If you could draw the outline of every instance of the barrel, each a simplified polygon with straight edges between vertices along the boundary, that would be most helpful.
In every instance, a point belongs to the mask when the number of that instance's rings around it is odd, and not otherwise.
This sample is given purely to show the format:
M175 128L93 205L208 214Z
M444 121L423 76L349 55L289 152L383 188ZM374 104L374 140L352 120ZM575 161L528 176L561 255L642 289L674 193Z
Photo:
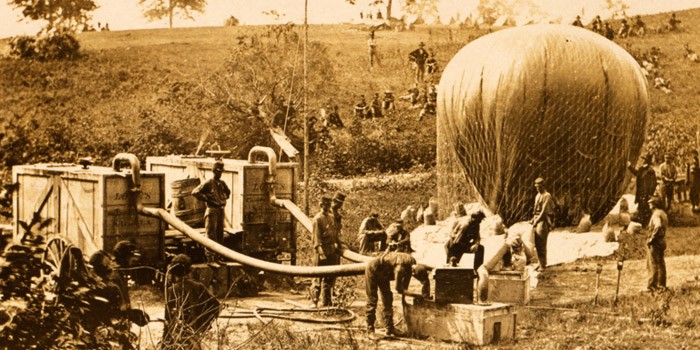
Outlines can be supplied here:
M192 191L200 184L200 180L197 178L188 178L186 179L178 180L171 182L172 196L172 214L187 224L192 227L202 226L203 222L206 205L204 202L197 199L192 195Z

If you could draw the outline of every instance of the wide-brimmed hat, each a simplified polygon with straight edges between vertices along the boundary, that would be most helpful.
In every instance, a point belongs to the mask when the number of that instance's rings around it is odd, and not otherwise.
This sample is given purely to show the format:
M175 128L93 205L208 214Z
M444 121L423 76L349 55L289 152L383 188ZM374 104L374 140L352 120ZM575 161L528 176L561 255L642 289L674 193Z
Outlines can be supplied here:
M333 201L341 203L344 203L346 197L343 193L339 192L336 192L332 199Z
M546 182L545 181L542 177L538 177L534 182L535 185L542 185Z
M320 203L323 204L330 204L331 202L331 198L327 196L322 196L320 200Z
M424 47L425 46L424 42L421 41L419 44L419 47Z

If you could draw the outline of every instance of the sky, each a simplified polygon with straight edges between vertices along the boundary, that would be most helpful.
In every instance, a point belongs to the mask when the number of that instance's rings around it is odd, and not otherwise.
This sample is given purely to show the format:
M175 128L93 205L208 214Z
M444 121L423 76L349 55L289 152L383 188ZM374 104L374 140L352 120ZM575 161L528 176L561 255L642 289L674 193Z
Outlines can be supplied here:
M293 21L299 23L303 22L304 10L304 0L208 0L204 14L195 14L195 20L174 19L174 27L222 26L227 17L232 15L239 19L242 25L250 25L274 23L274 17L262 13L274 10L283 15L281 22ZM144 29L151 28L165 28L169 25L167 19L150 22L143 17L138 0L95 0L99 7L93 14L93 24L96 28L98 23L109 23L110 30ZM374 13L380 9L384 14L386 6L369 7L370 0L357 0L357 5L350 5L344 0L308 0L308 16L310 24L351 22L359 20L359 13L370 10ZM577 14L582 15L584 19L591 18L596 14L601 14L605 18L602 5L605 0L533 0L536 4L546 11L551 18L561 18L565 22L572 20ZM42 27L42 22L27 22L22 20L21 11L15 10L7 4L7 0L0 0L0 38L23 34L34 34ZM700 8L700 0L625 0L629 6L628 15L664 12L689 8ZM462 19L474 10L480 0L439 0L438 7L441 20L446 21L459 13ZM394 0L393 14L399 14L402 0Z

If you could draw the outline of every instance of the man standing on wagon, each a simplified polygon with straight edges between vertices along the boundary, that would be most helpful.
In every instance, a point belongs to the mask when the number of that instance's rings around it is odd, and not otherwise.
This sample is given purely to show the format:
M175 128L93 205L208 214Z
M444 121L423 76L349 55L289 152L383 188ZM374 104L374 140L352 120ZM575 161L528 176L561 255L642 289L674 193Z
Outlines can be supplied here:
M204 201L207 206L205 214L205 229L208 237L218 243L223 243L224 223L224 208L231 192L227 185L221 178L225 166L221 160L217 160L212 169L214 176L198 186L192 191L192 195L199 200ZM216 263L216 256L214 252L207 250L207 261L211 263Z

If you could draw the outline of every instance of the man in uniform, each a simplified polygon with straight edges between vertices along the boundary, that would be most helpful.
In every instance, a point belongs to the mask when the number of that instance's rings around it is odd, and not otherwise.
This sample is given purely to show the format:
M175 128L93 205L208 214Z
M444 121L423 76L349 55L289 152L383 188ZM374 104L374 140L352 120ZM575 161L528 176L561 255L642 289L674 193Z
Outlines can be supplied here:
M659 170L662 182L661 183L661 188L662 200L664 201L664 205L663 209L668 212L671 208L674 196L674 188L677 175L677 169L673 162L673 158L671 154L667 153L664 157L664 162L660 165Z
M369 114L369 108L365 99L364 95L360 95L360 100L354 107L354 113L355 117L362 118L367 118Z
M403 219L397 219L388 227L386 231L387 241L387 251L396 251L400 252L409 253L413 252L411 245L410 237L410 233L403 227Z
M373 67L375 60L376 60L377 65L381 65L381 63L378 55L377 54L375 36L375 32L376 31L372 30L369 37L367 44L368 44L369 52L369 59L370 67Z
M666 289L666 268L664 258L664 252L666 248L665 238L666 230L668 226L668 217L662 208L663 202L661 198L655 197L651 197L648 201L652 210L652 214L648 227L649 233L647 239L648 256L647 263L647 268L649 273L649 277L646 289L649 292Z
M366 313L367 331L371 333L375 331L374 324L376 320L376 309L378 302L378 290L381 296L383 307L383 316L386 327L386 334L390 336L396 334L393 322L393 296L390 285L391 280L395 280L395 291L400 294L404 295L408 294L407 289L412 275L418 279L422 285L420 297L428 297L430 289L427 268L421 265L417 265L415 260L410 254L398 252L387 252L369 262L368 261L365 273L366 294L368 299L366 305Z
M629 160L627 163L627 168L636 178L636 183L635 202L637 205L636 221L643 225L647 224L651 214L651 211L648 204L648 199L654 194L657 185L656 174L651 166L652 162L652 157L649 153L642 156L643 164L638 168L634 168Z
M370 106L370 114L372 118L381 118L382 116L382 103L380 98L379 93L375 93Z
M394 104L395 98L392 91L390 90L386 90L382 99L382 108L387 112L394 109Z
M380 243L380 251L384 251L386 248L386 244L387 236L382 224L378 221L378 213L375 212L363 220L360 226L358 234L359 248L360 254L366 254L375 251L374 246L376 241Z
M221 160L217 160L213 166L213 178L209 179L198 186L192 191L192 195L199 200L204 201L207 207L205 214L205 228L208 238L218 243L223 243L224 233L224 208L231 192L227 185L221 178L224 168L224 164ZM216 259L215 253L207 250L207 260L212 263L215 263Z
M478 269L478 267L482 265L484 257L484 248L480 243L480 225L485 217L483 211L479 210L469 215L463 216L456 220L448 240L445 245L446 255L446 263L452 266L457 266L461 260L463 254L468 253L474 254L474 270Z
M548 235L553 227L554 213L554 208L555 204L552 195L546 190L543 178L539 177L535 181L534 185L538 193L535 198L534 211L534 215L530 222L533 227L535 235L535 246L537 253L539 264L538 271L544 271L547 264L547 243Z
M429 54L424 48L425 44L420 41L419 48L409 53L409 61L414 65L415 73L415 82L418 83L423 82L425 70L425 64Z
M165 320L163 339L164 348L171 346L178 346L183 349L201 349L200 340L203 335L217 318L220 312L220 303L203 284L198 281L188 278L191 268L191 260L186 254L178 254L173 259L167 270L172 281L166 281Z
M339 223L336 219L331 211L331 198L323 196L320 203L321 210L312 220L312 243L315 254L315 266L339 265L340 261L339 250L341 243L339 236ZM331 294L335 280L335 276L327 276L315 280L311 288L311 297L314 303L319 303L319 293L322 306L331 306Z

